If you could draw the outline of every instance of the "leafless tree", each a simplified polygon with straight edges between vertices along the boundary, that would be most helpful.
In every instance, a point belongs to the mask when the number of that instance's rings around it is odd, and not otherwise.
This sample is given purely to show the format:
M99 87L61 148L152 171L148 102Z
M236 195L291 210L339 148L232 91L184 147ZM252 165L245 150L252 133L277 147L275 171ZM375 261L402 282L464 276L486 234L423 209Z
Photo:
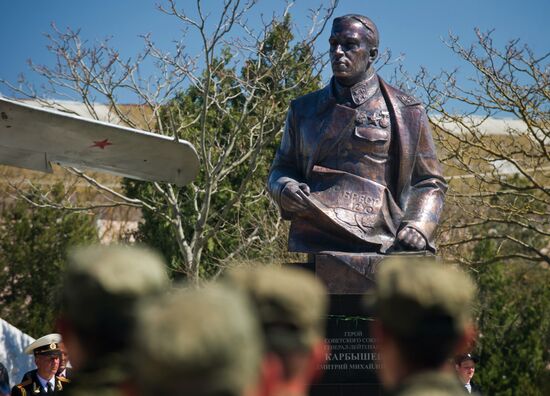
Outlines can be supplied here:
M509 41L501 50L493 43L492 32L484 33L476 30L477 43L465 47L457 36L450 36L447 46L466 63L470 80L462 80L459 69L431 77L424 69L417 75L414 82L427 101L427 106L436 131L436 139L441 148L440 155L448 170L451 187L447 197L447 217L441 229L441 248L456 259L473 263L489 262L516 259L550 263L550 120L549 53L539 56L518 40ZM471 254L474 244L491 239L496 246L494 257L477 257Z
M1 81L19 96L33 99L60 110L69 111L61 102L43 98L63 98L84 103L88 113L98 119L95 103L107 103L113 116L129 126L189 140L196 146L201 162L201 177L185 190L179 191L174 185L153 183L156 196L150 199L129 197L117 189L104 185L85 172L72 168L67 170L101 191L110 206L124 205L138 207L151 212L167 221L171 226L181 260L174 269L185 274L190 281L199 282L201 275L201 262L205 250L222 234L238 228L247 206L262 199L268 203L260 164L265 163L272 155L274 141L282 129L287 104L277 100L287 95L294 96L301 87L309 85L318 78L326 57L313 51L313 43L325 27L335 8L337 0L311 10L311 27L301 38L283 37L281 49L270 48L268 39L275 29L283 23L293 4L289 3L281 14L263 21L260 28L253 29L246 21L257 1L225 0L218 9L207 14L203 1L198 0L191 12L189 3L167 0L157 10L181 22L183 36L170 52L161 50L150 35L144 37L145 51L132 59L124 59L106 40L98 44L91 44L81 40L79 31L57 29L54 25L49 38L49 50L57 57L54 67L30 63L32 70L40 75L46 83L38 90L23 79L17 84ZM219 257L220 271L224 260L231 260L256 244L267 244L277 239L281 231L279 215L271 204L268 209L247 222L250 227L240 229L240 241L226 248L224 257ZM193 88L200 106L193 114L174 104L179 92ZM118 99L123 92L132 94L137 98L139 115L129 113ZM49 200L44 193L36 205L85 210L91 209L91 205L77 206L68 201L60 205ZM197 54L191 54L185 46L189 40L199 41L203 49ZM143 66L155 64L155 74L146 78L142 76ZM240 172L240 183L236 186L224 182L236 172ZM301 58L292 53L292 42L305 49ZM191 202L193 216L182 212L182 206ZM220 119L219 126L212 131L212 117ZM231 107L235 100L240 102L238 114ZM305 64L314 66L296 73ZM286 77L294 72L292 80ZM257 180L262 177L260 188Z

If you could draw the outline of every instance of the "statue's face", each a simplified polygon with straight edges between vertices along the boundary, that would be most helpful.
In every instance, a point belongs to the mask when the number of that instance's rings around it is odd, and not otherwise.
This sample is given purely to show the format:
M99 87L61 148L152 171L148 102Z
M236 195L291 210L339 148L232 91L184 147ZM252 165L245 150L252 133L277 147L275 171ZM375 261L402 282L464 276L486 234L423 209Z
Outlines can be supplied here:
M345 19L340 21L336 21L333 25L329 40L330 48L330 58L333 74L339 83L348 86L356 84L366 78L368 69L376 57L378 49L370 47L367 41L367 32L365 27L358 21L349 19Z

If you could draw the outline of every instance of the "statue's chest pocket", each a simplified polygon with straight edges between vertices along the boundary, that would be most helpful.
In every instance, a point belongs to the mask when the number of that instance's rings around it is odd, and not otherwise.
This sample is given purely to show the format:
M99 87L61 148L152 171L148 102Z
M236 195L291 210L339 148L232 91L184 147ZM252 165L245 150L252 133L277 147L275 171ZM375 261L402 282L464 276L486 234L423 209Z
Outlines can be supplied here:
M365 153L369 153L381 155L387 154L389 148L390 136L389 130L375 127L365 127L357 126L354 130L352 138L353 146Z

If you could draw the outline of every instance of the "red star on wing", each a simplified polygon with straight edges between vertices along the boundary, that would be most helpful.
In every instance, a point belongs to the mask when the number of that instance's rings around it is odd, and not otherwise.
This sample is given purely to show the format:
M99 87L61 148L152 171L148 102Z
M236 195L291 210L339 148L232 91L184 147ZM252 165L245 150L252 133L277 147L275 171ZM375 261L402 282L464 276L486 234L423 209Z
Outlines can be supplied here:
M95 143L90 147L98 147L102 149L105 149L106 146L113 145L113 143L109 142L108 139L103 139L105 140L97 141L92 142Z

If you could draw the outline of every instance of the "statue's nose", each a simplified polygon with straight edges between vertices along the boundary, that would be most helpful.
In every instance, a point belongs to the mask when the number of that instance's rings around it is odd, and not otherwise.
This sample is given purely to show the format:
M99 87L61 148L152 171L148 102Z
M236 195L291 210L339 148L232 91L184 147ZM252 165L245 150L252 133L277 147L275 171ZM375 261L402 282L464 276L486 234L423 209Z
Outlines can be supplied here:
M335 46L334 53L335 55L340 56L344 55L344 52L341 45L339 44Z

